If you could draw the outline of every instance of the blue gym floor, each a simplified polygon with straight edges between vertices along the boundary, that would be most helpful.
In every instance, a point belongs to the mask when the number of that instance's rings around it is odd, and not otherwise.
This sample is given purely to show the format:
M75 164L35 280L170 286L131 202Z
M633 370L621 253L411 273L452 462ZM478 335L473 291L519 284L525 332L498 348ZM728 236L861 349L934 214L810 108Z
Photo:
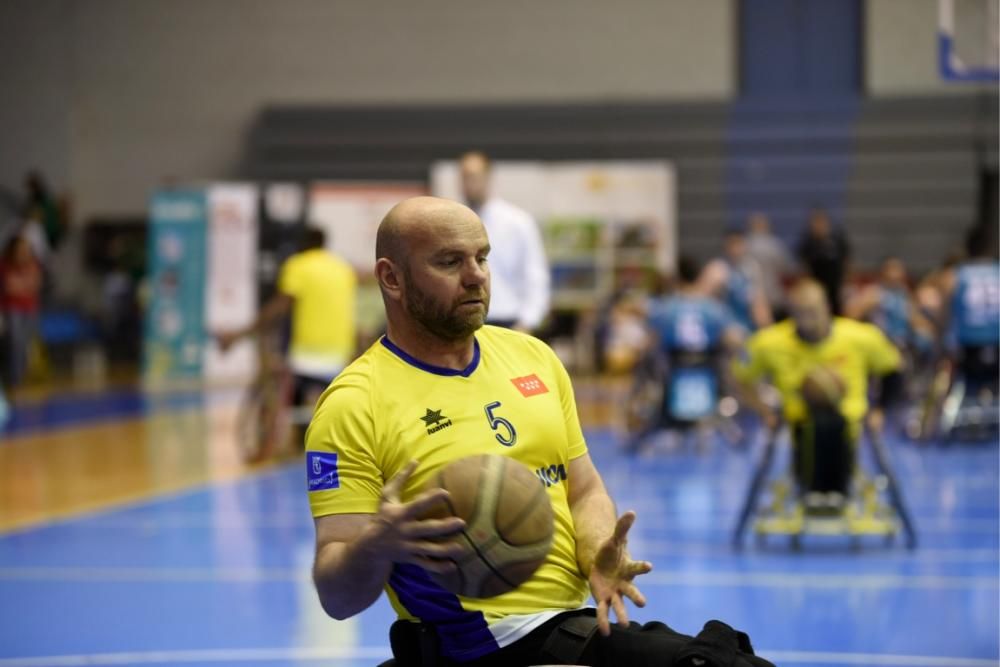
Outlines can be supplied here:
M806 544L801 553L790 552L780 540L736 554L729 547L730 531L759 448L738 451L721 444L701 453L687 449L631 460L619 457L609 433L590 432L591 452L620 508L639 511L630 546L633 555L654 561L655 571L639 581L651 604L644 610L632 610L635 620L662 620L679 630L695 634L706 619L719 618L750 634L759 653L786 667L861 665L964 667L998 665L998 610L998 450L996 444L943 447L891 443L892 457L920 533L921 547L914 552L875 541L856 551L836 538ZM309 578L314 536L299 463L257 472L245 478L0 536L0 667L100 665L325 665L331 667L372 666L389 656L386 631L393 617L385 598L358 617L341 623L325 617L317 604Z

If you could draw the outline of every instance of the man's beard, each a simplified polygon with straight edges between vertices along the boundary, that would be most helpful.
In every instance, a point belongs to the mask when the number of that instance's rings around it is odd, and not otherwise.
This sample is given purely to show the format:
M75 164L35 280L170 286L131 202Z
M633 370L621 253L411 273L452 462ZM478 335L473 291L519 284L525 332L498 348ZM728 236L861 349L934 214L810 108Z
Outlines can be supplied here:
M412 280L407 280L405 299L406 308L410 315L428 331L443 340L452 341L459 341L467 338L484 325L489 303L489 294L484 290L463 296L462 300L481 299L485 308L460 312L461 301L450 306L446 306L415 286Z

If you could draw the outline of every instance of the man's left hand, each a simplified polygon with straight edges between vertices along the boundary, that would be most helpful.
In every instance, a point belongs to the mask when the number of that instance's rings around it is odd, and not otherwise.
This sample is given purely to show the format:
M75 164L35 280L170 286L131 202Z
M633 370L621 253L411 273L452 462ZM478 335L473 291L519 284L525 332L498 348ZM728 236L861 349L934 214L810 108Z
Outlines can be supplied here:
M646 599L634 584L633 579L652 570L652 564L648 562L631 560L626 550L627 534L637 517L634 511L628 511L618 519L612 536L601 545L596 555L589 577L589 582L592 594L597 604L597 619L599 632L605 636L610 635L610 610L614 610L619 625L627 628L629 621L624 602L625 596L640 608L646 605Z

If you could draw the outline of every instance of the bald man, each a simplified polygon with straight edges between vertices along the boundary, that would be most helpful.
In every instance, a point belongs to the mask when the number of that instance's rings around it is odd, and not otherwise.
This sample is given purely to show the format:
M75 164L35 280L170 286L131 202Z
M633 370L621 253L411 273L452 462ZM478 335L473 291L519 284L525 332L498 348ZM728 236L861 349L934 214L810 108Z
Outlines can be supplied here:
M756 393L755 383L766 378L777 388L782 397L784 418L790 425L795 445L796 471L801 492L838 493L846 495L855 461L854 447L869 408L867 395L870 377L891 375L899 369L900 353L878 328L873 325L833 316L824 287L816 281L803 280L790 293L791 318L761 330L748 340L746 358L737 364L734 373L751 405L773 426L776 418L767 407L753 400ZM807 378L819 392L806 392ZM829 392L829 400L824 400L823 391Z
M550 298L550 282L549 269L541 236L536 222L529 213L507 201L491 194L491 162L485 154L478 152L468 152L460 158L461 185L465 201L483 221L494 248L491 258L493 302L489 318L489 323L529 332L535 331L540 327L548 313Z
M399 618L390 634L398 666L465 665L516 667L544 663L662 667L691 640L660 625L644 629L628 621L624 598L641 606L646 602L632 580L651 569L651 564L630 559L624 543L636 515L630 511L619 517L588 454L578 418L568 374L547 345L523 333L484 324L490 306L490 241L481 220L468 207L441 199L422 197L403 201L389 212L378 228L376 274L387 314L387 333L337 378L320 400L306 439L308 492L316 530L315 584L323 609L334 618L346 619L368 608L385 589ZM506 455L538 471L559 470L544 483L555 514L554 542L548 556L530 580L511 592L489 599L460 598L436 584L427 572L448 572L462 550L442 539L463 531L461 519L420 520L426 510L446 498L445 491L420 491L443 467L460 458L483 454ZM590 595L596 600L596 610L584 607ZM618 618L613 627L608 619L611 609Z

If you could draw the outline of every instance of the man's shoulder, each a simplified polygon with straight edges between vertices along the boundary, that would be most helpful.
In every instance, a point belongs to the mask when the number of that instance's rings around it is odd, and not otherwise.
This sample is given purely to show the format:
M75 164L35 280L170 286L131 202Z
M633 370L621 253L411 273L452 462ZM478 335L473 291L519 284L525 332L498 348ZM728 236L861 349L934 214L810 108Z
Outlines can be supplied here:
M374 377L377 364L377 357L379 353L380 342L376 341L369 349L349 364L342 370L328 387L319 400L320 405L332 400L338 403L348 402L367 401L374 382Z
M795 321L787 319L763 328L758 331L751 337L751 341L763 346L785 345L793 341L796 337Z
M844 317L834 317L834 331L838 338L842 338L846 342L856 341L862 339L881 338L883 335L880 329L874 324Z

